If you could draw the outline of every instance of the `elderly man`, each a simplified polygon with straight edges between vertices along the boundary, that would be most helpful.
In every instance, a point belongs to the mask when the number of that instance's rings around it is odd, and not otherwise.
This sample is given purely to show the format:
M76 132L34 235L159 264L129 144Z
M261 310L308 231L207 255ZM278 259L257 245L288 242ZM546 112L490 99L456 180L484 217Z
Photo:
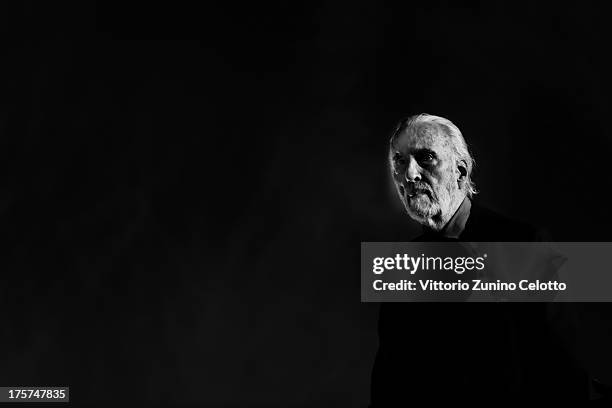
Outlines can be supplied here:
M371 407L427 406L431 403L474 403L495 405L522 402L546 403L576 401L588 401L588 384L586 375L577 365L568 350L569 345L557 330L565 320L546 303L382 303L379 321L379 347L372 375ZM393 179L400 199L410 217L423 226L423 234L417 240L503 241L526 242L540 240L541 234L534 227L504 217L482 207L470 199L477 193L471 177L474 160L459 129L450 120L422 113L400 122L390 140L389 161Z

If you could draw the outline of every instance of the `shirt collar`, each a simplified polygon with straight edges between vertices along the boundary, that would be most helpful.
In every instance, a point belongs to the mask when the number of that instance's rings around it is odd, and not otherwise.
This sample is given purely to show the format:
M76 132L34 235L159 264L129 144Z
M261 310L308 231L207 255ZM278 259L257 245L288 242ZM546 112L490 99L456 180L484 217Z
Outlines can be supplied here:
M471 200L466 196L457 210L440 232L436 232L427 227L423 227L425 234L431 234L440 235L446 238L458 239L461 234L464 230L465 226L470 214L471 204Z

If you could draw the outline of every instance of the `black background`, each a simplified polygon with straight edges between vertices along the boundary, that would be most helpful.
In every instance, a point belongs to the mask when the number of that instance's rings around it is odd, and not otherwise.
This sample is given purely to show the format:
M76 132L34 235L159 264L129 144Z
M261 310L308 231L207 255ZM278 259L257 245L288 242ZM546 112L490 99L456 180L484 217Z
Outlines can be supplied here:
M0 355L0 385L70 385L73 402L109 404L113 401L210 406L365 406L369 397L369 375L376 349L376 305L359 303L359 242L408 239L418 232L396 204L387 177L386 150L390 129L404 115L425 112L449 118L461 129L476 158L475 180L483 203L506 214L547 227L557 241L608 240L610 145L608 115L612 85L607 54L608 14L582 2L571 4L411 4L398 8L382 2L225 3L192 5L63 4L3 6L1 125L0 223L2 240Z

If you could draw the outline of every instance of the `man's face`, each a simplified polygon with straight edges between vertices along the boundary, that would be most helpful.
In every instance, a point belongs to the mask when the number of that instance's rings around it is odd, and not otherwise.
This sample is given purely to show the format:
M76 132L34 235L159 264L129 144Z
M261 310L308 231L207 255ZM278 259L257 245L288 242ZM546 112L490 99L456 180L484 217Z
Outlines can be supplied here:
M406 130L396 137L390 148L390 158L393 177L400 198L408 214L416 221L435 229L440 229L453 215L459 200L463 198L463 194L459 187L458 180L460 174L458 170L449 138L432 125L421 124L414 129Z

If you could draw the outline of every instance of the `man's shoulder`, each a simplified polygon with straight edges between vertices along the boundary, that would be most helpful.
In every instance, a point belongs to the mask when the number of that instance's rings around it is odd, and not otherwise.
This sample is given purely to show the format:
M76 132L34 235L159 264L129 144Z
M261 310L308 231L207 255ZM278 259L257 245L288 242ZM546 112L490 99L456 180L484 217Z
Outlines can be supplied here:
M503 215L477 202L473 202L469 217L466 224L465 229L461 237L462 240L479 241L530 242L546 240L547 234L543 228L536 226L524 221Z

